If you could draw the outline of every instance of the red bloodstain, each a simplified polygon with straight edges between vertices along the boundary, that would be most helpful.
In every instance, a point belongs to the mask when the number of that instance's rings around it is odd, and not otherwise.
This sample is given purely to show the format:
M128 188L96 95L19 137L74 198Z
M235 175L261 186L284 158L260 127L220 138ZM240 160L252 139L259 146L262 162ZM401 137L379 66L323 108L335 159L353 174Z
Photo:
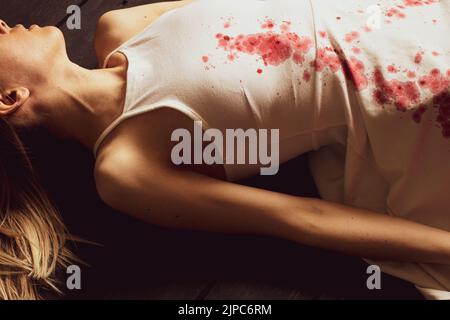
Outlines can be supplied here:
M231 24L229 21L228 21L224 23L224 28L226 29L230 28Z
M266 66L268 65L277 66L291 58L297 64L302 64L305 59L304 57L313 46L313 41L308 37L299 36L296 33L285 31L278 33L271 31L246 35L238 35L236 38L225 35L218 39L218 46L223 49L234 55L238 52L247 54L260 56ZM284 25L289 26L289 22L283 22Z
M420 78L419 79L419 84L422 88L426 88L430 90L433 94L438 94L449 89L450 87L450 79L447 75L441 74L440 70L436 69L433 69L429 74Z
M403 0L405 6L413 7L415 6L430 5L436 3L437 3L441 0Z
M407 74L408 78L415 78L416 77L416 73L413 71L408 71Z
M263 70L261 69L257 69L257 73L260 74L264 73L263 72Z
M440 55L437 51L433 51L432 54L434 56L439 56Z
M372 32L372 30L369 26L365 25L362 29L366 32Z
M264 29L273 29L275 26L275 22L271 19L266 19L262 25L260 26Z
M417 123L420 123L424 114L427 110L427 108L425 104L421 104L413 113L412 116L413 120Z
M436 120L441 126L443 138L450 138L450 96L449 92L443 92L434 97L432 101L432 106L438 110L438 115Z
M388 17L391 17L404 18L407 16L397 8L391 8L389 9L388 9L385 15Z
M289 21L283 21L280 27L280 28L282 31L283 32L288 32L291 26L291 22Z
M373 74L373 78L375 85L375 89L373 93L373 97L376 103L383 106L387 104L392 104L396 106L398 110L405 111L418 103L420 98L420 92L418 87L415 82L411 81L403 82L395 79L390 81L386 80L382 72L378 67Z
M333 49L329 47L324 47L326 48L318 48L316 58L311 64L315 69L318 72L322 72L326 67L330 69L332 72L336 72L342 68L341 62L339 57Z
M202 56L202 60L204 63L208 63L209 59L208 56Z
M362 61L359 60L355 57L351 57L346 60L341 60L344 72L347 78L351 80L354 84L357 90L362 90L368 87L368 80L365 74L365 67Z
M356 47L353 47L352 50L353 53L356 54L360 54L361 53L361 49Z
M416 64L420 64L421 63L423 59L423 54L425 53L421 52L417 52L415 56L414 61Z
M319 31L319 34L321 38L326 38L327 35L325 31Z
M359 38L360 34L356 31L353 31L345 35L345 41L349 43L350 43Z
M307 82L309 82L311 78L311 73L309 71L305 70L303 74L303 79Z
M389 65L387 68L388 72L391 73L397 73L398 71L398 69L394 66L396 65Z

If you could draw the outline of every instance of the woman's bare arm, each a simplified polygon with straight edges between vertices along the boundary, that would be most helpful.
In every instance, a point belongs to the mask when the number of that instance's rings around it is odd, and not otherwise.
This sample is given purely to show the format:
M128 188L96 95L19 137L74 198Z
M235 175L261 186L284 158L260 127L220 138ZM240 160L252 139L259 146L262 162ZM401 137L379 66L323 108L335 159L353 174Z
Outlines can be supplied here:
M141 155L130 148L117 152L98 168L97 185L102 199L110 206L153 224L169 227L220 232L268 235L288 239L302 244L339 251L348 254L375 259L444 264L450 264L450 233L395 217L332 203L321 200L297 197L258 189L217 180L200 174L165 165L155 157Z

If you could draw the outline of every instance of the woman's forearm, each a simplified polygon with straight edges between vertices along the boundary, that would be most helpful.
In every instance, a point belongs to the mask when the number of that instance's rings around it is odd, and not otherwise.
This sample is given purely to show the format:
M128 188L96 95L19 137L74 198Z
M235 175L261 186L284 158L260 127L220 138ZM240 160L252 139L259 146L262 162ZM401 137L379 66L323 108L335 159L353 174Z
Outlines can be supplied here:
M285 226L280 235L292 240L308 245L340 251L349 254L373 259L446 264L450 265L450 232L430 227L403 219L362 209L337 204L317 199L300 199L297 204L293 201L291 209L284 217ZM307 215L309 223L305 224L305 215Z

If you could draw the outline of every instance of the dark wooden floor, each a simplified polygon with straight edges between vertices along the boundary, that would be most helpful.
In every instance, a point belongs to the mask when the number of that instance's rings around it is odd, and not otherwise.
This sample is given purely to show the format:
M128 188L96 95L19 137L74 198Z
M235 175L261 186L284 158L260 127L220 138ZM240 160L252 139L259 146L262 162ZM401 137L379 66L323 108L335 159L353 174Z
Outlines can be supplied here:
M27 137L33 144L34 161L44 181L72 232L85 238L102 244L102 246L78 245L76 251L90 266L83 267L82 291L67 293L67 298L186 299L414 299L421 298L411 285L386 275L382 279L382 290L370 291L366 289L366 264L359 259L308 248L279 240L255 237L233 236L163 230L142 224L107 208L99 200L95 191L92 174L93 160L89 151L83 150L79 146L55 141L41 133L35 133L39 138L35 136ZM96 23L100 15L110 10L148 3L153 1L89 0L12 0L1 2L0 17L12 25L19 23L25 24L56 25L62 29L65 35L70 58L85 67L92 68L96 66L92 43ZM311 177L308 172L306 158L301 157L282 167L279 175L275 177L260 177L243 183L269 189L298 195L317 196ZM82 29L69 31L65 26L67 6L78 2L82 9ZM59 151L55 158L55 148Z

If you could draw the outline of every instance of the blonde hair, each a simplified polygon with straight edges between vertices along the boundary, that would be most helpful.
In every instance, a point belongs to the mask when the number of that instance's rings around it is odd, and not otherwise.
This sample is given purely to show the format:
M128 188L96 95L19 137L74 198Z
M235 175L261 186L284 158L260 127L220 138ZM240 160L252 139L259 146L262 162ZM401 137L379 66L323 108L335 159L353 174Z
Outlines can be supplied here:
M59 267L67 266L74 257L67 247L68 233L58 213L45 191L39 183L24 146L19 137L10 124L4 119L0 119L0 299L40 299L40 290L46 288L55 290L59 292L55 275Z

